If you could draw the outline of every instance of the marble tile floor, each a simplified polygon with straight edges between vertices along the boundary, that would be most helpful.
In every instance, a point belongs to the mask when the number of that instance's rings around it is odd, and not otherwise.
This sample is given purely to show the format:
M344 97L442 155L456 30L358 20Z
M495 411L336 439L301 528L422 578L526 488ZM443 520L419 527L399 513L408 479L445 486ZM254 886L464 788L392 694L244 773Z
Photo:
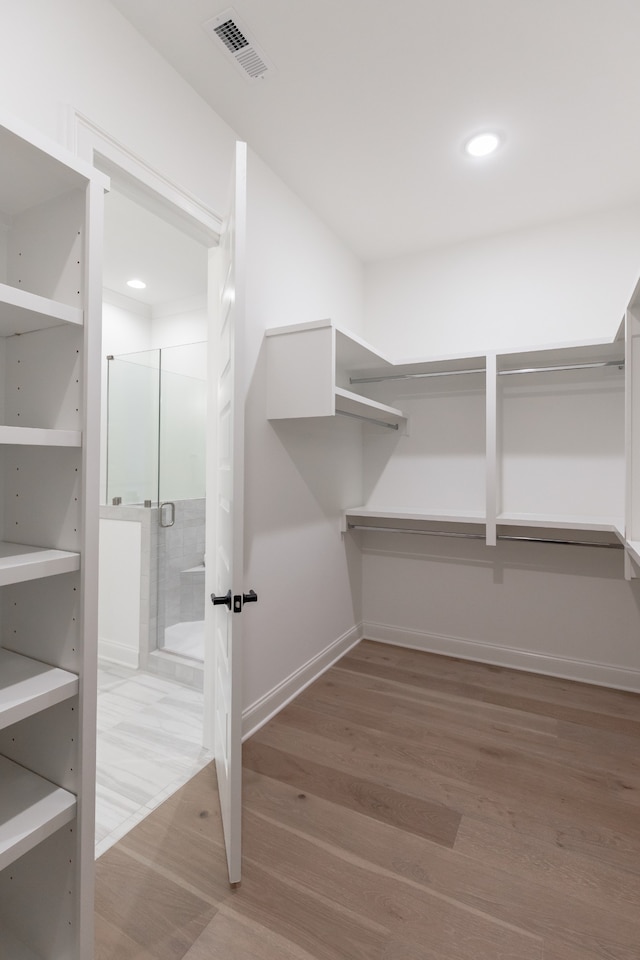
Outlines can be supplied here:
M143 672L101 662L98 673L96 808L96 858L103 853L192 777L211 760L211 756L202 746L203 704L202 693L181 684Z

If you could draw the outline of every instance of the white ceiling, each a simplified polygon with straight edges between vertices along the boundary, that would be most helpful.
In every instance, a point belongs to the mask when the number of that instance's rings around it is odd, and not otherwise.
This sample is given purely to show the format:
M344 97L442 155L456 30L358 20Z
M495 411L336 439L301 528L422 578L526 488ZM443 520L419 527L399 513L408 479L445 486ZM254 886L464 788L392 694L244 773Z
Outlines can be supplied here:
M113 4L238 133L363 259L385 258L584 212L640 198L640 2L636 0L386 0L232 0L232 7L276 69L263 80L248 81L202 28L204 22L228 7L224 0L110 0ZM461 150L466 136L488 127L499 129L507 139L499 154L483 161L468 160Z

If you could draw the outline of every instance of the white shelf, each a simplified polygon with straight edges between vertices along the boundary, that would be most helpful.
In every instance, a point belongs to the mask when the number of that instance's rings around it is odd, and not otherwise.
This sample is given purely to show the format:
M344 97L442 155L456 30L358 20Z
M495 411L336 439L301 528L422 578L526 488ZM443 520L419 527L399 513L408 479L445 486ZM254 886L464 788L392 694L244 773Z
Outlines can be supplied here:
M29 332L66 323L78 325L83 325L83 313L82 309L49 299L0 282L0 336L7 336Z
M80 555L77 553L0 541L0 586L76 571L80 568Z
M336 411L341 411L356 416L379 420L392 425L405 426L407 421L401 410L365 397L336 386L335 391L335 401Z
M480 511L466 511L459 513L447 511L402 510L402 511L363 507L349 508L344 515L347 520L354 518L385 520L393 520L416 523L435 522L474 524L485 524L485 514Z
M82 443L82 436L81 431L40 428L21 427L5 425L0 425L0 444L5 445L57 446L68 447L80 447Z
M624 526L624 520L615 518L604 518L580 516L566 516L520 513L502 513L497 516L496 523L501 525L531 527L555 529L570 529L574 530L612 532L619 535Z
M74 696L78 691L78 677L74 674L64 670L0 648L0 730L38 712Z
M47 781L6 758L0 757L0 871L6 867L74 818L76 811L76 799L71 793Z

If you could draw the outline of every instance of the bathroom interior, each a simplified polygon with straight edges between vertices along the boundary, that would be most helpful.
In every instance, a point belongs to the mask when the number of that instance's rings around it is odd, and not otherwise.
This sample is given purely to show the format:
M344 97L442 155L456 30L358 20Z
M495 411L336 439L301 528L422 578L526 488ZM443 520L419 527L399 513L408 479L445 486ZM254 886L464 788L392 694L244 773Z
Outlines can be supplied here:
M210 759L202 745L203 704L205 525L205 462L207 375L207 246L171 221L170 211L157 208L128 184L115 182L106 198L104 234L102 428L100 528L98 750L96 822L96 856L109 847Z

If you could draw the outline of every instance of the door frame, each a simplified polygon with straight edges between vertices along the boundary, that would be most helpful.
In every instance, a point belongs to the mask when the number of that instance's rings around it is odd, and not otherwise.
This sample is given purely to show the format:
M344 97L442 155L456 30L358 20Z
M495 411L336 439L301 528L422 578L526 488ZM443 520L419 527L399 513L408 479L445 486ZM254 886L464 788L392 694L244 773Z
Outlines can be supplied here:
M169 221L178 229L186 233L209 249L209 258L215 257L223 228L223 218L206 205L135 154L75 108L70 107L65 118L65 139L68 150L106 174L122 193L132 195L135 200ZM210 646L205 639L205 665L203 743L208 750L213 750L214 696L213 685L206 680L211 677ZM207 429L208 433L215 422L214 410L215 394L209 391L209 401ZM213 291L209 289L208 301L210 312ZM212 469L207 461L207 471Z

